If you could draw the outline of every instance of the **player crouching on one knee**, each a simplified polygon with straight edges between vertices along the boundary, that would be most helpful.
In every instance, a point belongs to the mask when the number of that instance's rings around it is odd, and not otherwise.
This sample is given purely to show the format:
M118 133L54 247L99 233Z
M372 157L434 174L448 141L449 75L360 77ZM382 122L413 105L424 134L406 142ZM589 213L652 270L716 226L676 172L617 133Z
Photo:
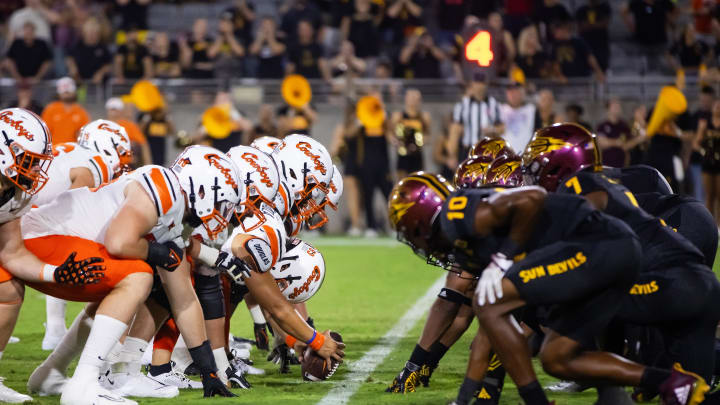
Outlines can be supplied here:
M135 403L100 386L98 382L99 370L134 318L133 328L144 326L142 319L163 316L150 299L146 301L153 284L153 272L161 280L180 328L196 361L201 368L206 395L232 395L216 376L216 368L206 339L201 310L189 279L189 265L184 257L183 224L206 227L209 235L215 235L225 228L229 217L241 199L238 169L218 151L207 147L190 147L180 156L188 158L185 165L175 165L172 170L156 166L145 166L96 190L80 189L61 194L56 201L33 211L23 224L25 242L31 250L37 249L52 257L74 247L83 251L94 252L105 259L107 270L99 283L83 287L57 287L33 284L33 288L69 300L96 302L78 316L68 332L56 349L35 371L28 382L29 390L49 394L61 392L61 403ZM71 380L65 382L64 373L72 358L79 352L86 340L79 364ZM92 327L87 319L93 316ZM168 395L178 395L176 389ZM74 207L69 214L66 207Z

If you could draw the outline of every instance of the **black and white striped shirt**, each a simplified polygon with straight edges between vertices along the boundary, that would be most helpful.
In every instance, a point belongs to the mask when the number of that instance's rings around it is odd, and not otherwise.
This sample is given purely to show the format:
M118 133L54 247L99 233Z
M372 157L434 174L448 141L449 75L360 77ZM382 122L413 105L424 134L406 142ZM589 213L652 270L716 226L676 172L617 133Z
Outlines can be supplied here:
M499 105L493 97L488 96L483 101L478 101L470 96L464 96L461 101L455 104L453 112L453 122L457 123L463 126L463 135L461 139L461 146L466 149L471 147L483 138L482 129L498 124L500 120Z

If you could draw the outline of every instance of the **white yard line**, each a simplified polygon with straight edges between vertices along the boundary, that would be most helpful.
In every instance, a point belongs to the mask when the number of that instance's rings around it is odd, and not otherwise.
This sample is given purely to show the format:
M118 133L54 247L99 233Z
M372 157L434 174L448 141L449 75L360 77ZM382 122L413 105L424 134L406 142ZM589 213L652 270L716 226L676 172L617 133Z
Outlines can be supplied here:
M394 349L399 342L401 338L405 337L430 306L445 282L445 274L429 288L423 296L416 301L413 305L385 335L359 360L348 363L349 372L344 380L338 381L325 397L319 401L317 405L327 405L346 404L357 391L367 378L385 359Z

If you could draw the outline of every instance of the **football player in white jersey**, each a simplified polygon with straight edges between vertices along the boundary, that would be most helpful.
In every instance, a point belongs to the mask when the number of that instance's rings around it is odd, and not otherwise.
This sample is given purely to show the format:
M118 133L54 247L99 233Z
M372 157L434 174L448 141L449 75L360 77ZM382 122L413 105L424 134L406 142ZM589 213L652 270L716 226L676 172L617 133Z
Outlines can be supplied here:
M70 189L85 187L93 188L110 181L122 172L125 163L130 161L132 152L128 135L123 127L110 121L99 119L87 124L80 130L79 143L65 143L54 146L54 158L48 172L49 179L47 183L37 195L33 205L41 206L53 201L59 194ZM53 350L66 332L65 319L66 301L50 296L46 296L46 331L42 341L42 350Z
M231 395L215 375L216 369L202 322L202 312L189 279L189 265L184 256L183 224L203 227L211 238L222 232L242 196L237 167L218 150L207 147L191 147L182 154L183 160L171 170L157 166L145 166L95 190L85 188L72 190L62 194L53 202L31 212L22 223L25 244L30 250L52 258L73 247L92 252L105 259L105 276L99 283L83 287L59 287L30 283L37 290L65 299L92 302L77 318L56 349L35 371L28 381L28 390L44 394L61 394L61 404L78 404L135 403L101 387L98 382L99 370L113 347L125 332L133 317L152 316L145 303L152 287L154 270L162 282L180 329L203 374L203 383L206 395ZM79 362L72 378L67 382L64 376L67 366L85 342ZM177 389L167 391L177 396ZM88 319L94 316L91 326Z
M75 260L77 252L70 251L53 265L47 264L25 248L20 231L20 218L30 210L36 196L48 182L48 169L52 160L50 132L40 118L28 110L17 108L11 108L0 111L0 291L0 358L14 327L24 296L24 283L12 275L21 276L26 279L49 284L53 282L75 284L96 283L102 276L102 259L96 257L79 261ZM18 403L33 400L29 396L21 394L3 385L0 378L0 402Z

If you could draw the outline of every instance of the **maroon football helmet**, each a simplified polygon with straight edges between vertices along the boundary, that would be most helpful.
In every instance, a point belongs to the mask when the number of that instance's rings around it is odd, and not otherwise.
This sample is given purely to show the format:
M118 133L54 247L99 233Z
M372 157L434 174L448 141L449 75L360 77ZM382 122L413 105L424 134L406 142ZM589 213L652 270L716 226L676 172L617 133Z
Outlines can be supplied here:
M449 194L454 191L454 187L441 176L434 174L422 172L416 172L401 180L391 191L388 204L388 213L391 225L396 232L398 240L410 246L414 252L432 264L443 266L444 259L447 253L442 251L442 239L438 234L440 224L436 221L444 203Z
M454 185L458 188L475 188L483 184L483 179L487 169L494 159L492 156L471 156L462 162L457 169L453 179Z
M555 191L559 183L563 178L584 168L592 166L601 167L600 151L596 141L596 136L579 125L571 123L558 123L536 131L533 137L527 146L522 156L522 169L525 185L539 185L550 191Z
M523 185L523 178L521 164L521 158L516 155L507 155L502 155L495 159L487 170L484 179L484 185L494 185L514 187L521 186Z
M484 138L476 143L470 150L468 157L477 156L487 156L494 159L503 154L515 154L511 147L507 144L505 140L501 138Z

